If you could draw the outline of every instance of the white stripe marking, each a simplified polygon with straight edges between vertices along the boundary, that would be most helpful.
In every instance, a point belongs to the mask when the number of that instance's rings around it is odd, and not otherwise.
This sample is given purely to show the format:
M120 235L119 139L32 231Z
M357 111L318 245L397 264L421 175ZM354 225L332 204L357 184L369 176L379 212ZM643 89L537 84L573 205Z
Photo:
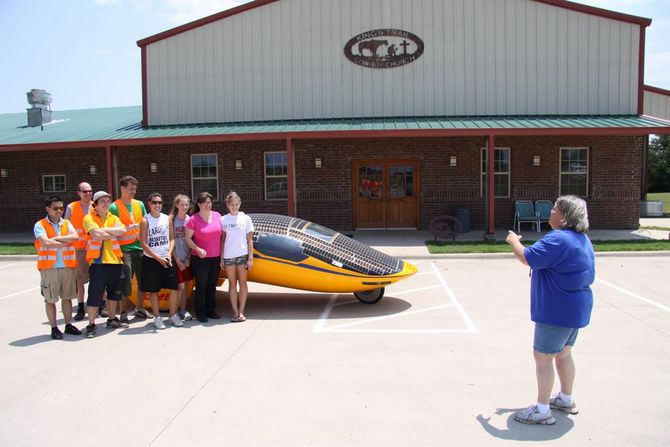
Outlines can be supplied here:
M448 295L461 315L461 316L465 322L469 332L473 332L474 333L478 332L477 328L469 317L460 303L453 292L448 285L446 281L440 272L437 268L434 262L431 262L431 267L438 277Z
M4 300L4 299L19 295L25 293L30 292L35 290L39 290L40 287L38 286L36 287L35 287L18 292L8 295L1 297L0 296L0 300Z
M0 270L1 269L9 267L16 265L15 263L10 263L12 264L8 264L0 266Z
M639 300L657 307L662 310L670 313L670 307L666 306L644 297L629 291L610 283L600 279L596 279L596 282L598 282L608 286L629 296Z
M397 318L429 311L453 306L453 304L446 304L444 305L436 306L428 308L418 310L414 311L407 311L396 314L382 316L369 318L363 320L331 326L328 327L328 330L335 330L347 327L379 321L388 319Z

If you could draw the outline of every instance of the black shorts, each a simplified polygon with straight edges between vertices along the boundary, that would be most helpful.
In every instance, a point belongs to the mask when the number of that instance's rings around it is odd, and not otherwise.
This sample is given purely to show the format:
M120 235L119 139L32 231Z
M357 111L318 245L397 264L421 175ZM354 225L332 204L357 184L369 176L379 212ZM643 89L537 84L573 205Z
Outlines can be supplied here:
M159 262L154 259L147 256L142 256L141 279L142 291L152 293L156 293L163 289L178 290L178 283L176 269L174 265L166 267L161 266Z
M121 290L122 282L123 264L91 264L89 270L89 276L87 306L100 307L103 302L103 295L106 290L107 293L107 300L120 301L122 294Z

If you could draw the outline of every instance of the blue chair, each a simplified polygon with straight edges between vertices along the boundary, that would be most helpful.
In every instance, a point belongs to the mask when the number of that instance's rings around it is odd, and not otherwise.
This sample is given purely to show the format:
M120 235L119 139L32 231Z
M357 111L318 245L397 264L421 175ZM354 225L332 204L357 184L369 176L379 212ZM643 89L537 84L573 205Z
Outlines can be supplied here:
M544 222L548 223L551 214L551 210L553 207L553 202L546 200L539 200L535 202L535 211L537 219L537 231L540 232L542 223Z
M535 208L532 201L528 200L517 200L515 203L515 211L514 224L517 228L517 232L521 232L520 228L522 223L530 223L534 225L537 232L537 228L538 222L537 217L535 213Z

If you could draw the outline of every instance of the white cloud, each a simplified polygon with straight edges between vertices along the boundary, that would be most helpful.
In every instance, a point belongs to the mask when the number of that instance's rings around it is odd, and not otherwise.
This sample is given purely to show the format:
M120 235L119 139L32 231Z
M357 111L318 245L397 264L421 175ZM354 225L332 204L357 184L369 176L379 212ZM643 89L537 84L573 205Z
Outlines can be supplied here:
M183 24L235 7L247 1L223 0L163 0L162 3L164 8L162 13L170 23L179 24Z

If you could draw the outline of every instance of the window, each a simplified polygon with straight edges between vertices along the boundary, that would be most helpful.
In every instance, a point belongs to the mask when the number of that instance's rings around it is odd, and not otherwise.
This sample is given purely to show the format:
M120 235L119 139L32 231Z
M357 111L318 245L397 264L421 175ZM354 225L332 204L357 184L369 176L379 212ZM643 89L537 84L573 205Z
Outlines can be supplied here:
M496 198L505 198L510 196L510 148L496 148L494 151L494 194ZM482 148L481 153L481 185L480 194L483 198L487 185L486 165L488 150L488 148Z
M586 197L588 192L587 186L588 184L588 148L560 148L560 195L571 194Z
M215 202L219 198L217 154L192 154L191 158L192 196L195 200L201 192L207 192L213 195Z
M265 194L266 200L288 200L288 194L287 159L287 152L267 152L264 154L265 164Z
M66 175L42 175L42 188L43 192L47 193L66 192Z

